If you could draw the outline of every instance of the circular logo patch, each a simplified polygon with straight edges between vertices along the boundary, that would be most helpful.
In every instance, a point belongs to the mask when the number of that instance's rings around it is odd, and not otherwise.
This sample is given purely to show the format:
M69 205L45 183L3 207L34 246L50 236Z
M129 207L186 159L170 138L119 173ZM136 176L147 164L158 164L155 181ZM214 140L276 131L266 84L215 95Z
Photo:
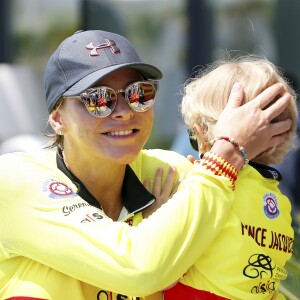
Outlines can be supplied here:
M263 195L264 203L264 212L267 217L271 219L277 218L278 217L280 213L278 205L278 202L275 194L271 193L270 193Z
M75 197L76 195L71 188L64 183L58 181L54 179L49 179L51 180L46 181L43 186L43 190L48 196L49 197L54 199L61 198L68 198Z

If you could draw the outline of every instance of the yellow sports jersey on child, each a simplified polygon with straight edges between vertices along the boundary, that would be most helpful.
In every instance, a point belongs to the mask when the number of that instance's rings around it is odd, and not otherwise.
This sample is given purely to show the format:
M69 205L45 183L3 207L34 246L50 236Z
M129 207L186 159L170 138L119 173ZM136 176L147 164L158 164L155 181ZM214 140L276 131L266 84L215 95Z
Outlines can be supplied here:
M187 299L191 300L206 299L230 299L265 300L286 299L283 295L279 293L279 283L288 276L284 265L291 256L294 237L294 233L291 224L291 204L287 197L282 194L278 188L278 179L282 176L273 168L258 164L252 163L240 171L236 186L234 204L228 216L227 222L216 238L194 264L175 287L164 292L164 300Z

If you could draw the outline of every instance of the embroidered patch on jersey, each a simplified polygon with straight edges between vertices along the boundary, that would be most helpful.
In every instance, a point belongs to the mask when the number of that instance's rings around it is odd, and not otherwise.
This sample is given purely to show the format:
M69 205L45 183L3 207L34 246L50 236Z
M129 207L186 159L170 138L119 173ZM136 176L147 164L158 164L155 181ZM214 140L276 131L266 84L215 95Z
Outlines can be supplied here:
M271 193L268 193L263 196L264 204L264 212L266 216L270 219L274 219L278 217L280 213L279 207L278 206L278 202L275 194Z
M63 198L71 198L76 196L76 192L75 194L72 189L64 183L58 181L54 179L49 179L51 180L47 180L43 185L43 192L47 194L47 196L54 199Z

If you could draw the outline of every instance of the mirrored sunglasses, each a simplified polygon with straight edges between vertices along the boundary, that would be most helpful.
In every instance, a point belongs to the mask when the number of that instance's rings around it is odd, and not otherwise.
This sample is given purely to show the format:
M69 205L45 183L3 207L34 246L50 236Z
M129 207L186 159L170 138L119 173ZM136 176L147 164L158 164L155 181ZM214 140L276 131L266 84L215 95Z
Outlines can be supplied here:
M105 86L100 86L91 88L85 91L79 95L80 99L85 105L89 113L94 117L101 118L109 116L113 111L116 106L119 92L123 94L126 102L133 111L140 112L144 112L154 105L156 93L158 89L158 81L138 81L130 84L125 89L121 89L115 90L109 87Z

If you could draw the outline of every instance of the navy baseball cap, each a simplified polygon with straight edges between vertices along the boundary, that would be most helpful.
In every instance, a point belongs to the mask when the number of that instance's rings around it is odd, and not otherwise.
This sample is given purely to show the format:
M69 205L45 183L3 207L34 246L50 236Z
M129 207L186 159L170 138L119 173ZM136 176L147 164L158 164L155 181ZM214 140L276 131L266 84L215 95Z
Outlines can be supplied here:
M103 77L117 70L128 67L135 69L141 73L145 78L157 80L162 78L162 72L157 68L151 64L147 64L141 59L132 45L126 38L114 33L98 30L92 30L88 31L80 31L64 40L50 58L45 69L44 79L46 102L49 114L62 96L76 96L92 86Z

